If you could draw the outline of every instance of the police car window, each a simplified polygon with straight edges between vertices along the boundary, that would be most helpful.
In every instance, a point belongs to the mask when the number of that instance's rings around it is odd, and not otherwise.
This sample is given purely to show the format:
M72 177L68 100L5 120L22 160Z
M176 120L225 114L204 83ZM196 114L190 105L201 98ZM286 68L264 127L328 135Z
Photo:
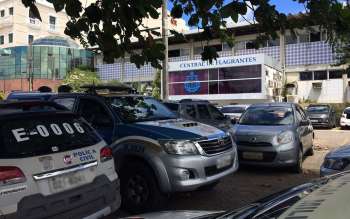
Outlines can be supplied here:
M225 117L222 112L221 112L214 106L209 104L208 107L211 115L213 119L218 120L224 120L225 118Z
M57 114L54 116L21 116L17 118L1 121L0 134L0 158L17 158L42 155L71 150L93 145L101 141L101 138L93 131L91 127L73 115Z
M197 107L199 118L200 119L211 119L209 111L207 105L202 104L198 104Z
M153 121L160 120L173 119L177 116L163 104L153 98L145 98L141 96L120 96L118 97L110 97L106 98L113 108L121 118L123 120L129 123L145 121Z
M194 105L185 105L184 110L185 108L185 114L191 118L194 118L194 120L197 116L196 110Z
M105 107L99 102L95 100L89 99L81 99L79 103L79 106L78 113L85 119L94 127L99 126L97 127L106 126L113 126L113 121L109 113Z
M75 98L56 98L58 99L54 99L54 102L63 106L70 110L73 110L74 105L75 101Z

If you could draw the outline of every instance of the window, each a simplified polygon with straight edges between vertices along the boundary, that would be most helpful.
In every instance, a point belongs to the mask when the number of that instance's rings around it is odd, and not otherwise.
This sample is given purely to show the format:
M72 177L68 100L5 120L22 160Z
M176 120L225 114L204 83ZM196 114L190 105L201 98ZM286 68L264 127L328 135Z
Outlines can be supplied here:
M34 36L32 35L28 35L28 44L31 44L34 40Z
M194 50L194 55L200 55L203 51L203 47L195 47Z
M299 37L299 42L302 43L309 42L310 35L308 34L300 34Z
M0 45L3 45L4 43L4 35L0 35Z
M9 9L9 15L13 15L14 13L14 9L15 8L11 7Z
M199 119L211 119L209 111L207 107L208 106L204 104L200 104L198 105L197 106L197 107Z
M313 80L313 76L312 72L300 72L300 80L302 81Z
M5 16L5 10L1 10L0 12L0 16L3 17Z
M59 99L55 99L54 102L65 107L70 110L74 110L73 109L75 102L75 98L57 98Z
M13 43L13 33L9 33L8 36L8 41L9 43Z
M235 45L234 49L237 50L244 50L246 45L245 41L239 41L241 42L236 42Z
M187 105L183 108L185 108L185 115L186 115L191 118L196 119L196 110L194 105Z
M250 41L247 41L246 44L246 49L255 49L255 45L254 42Z
M327 71L315 71L314 74L314 80L326 80L328 79L327 75Z
M290 44L296 44L297 42L297 36L293 35L286 35L285 38L285 42L287 45Z
M29 10L29 20L31 24L35 24L36 23L36 19L33 13Z
M55 30L56 28L56 17L50 16L49 17L49 29L51 30Z
M342 70L333 70L329 71L329 79L341 79L344 71Z
M180 48L180 56L189 56L190 54L190 49L186 48L182 48L181 50Z
M168 53L169 58L174 57L179 57L180 55L180 49L175 49L177 50L169 50Z
M319 32L311 32L310 35L310 42L316 42L321 41L321 33Z
M209 47L215 48L217 52L223 51L222 50L222 44L216 44L218 45L213 45L205 46L205 48L211 48Z
M223 43L222 48L223 46L223 51L231 51L232 49L227 43Z
M79 103L78 112L79 116L80 115L87 121L95 128L104 127L109 127L113 126L113 121L109 113L105 107L100 103L94 100L88 99L81 99Z
M276 38L275 40L272 39L268 41L268 45L269 47L278 46L280 45L280 38Z

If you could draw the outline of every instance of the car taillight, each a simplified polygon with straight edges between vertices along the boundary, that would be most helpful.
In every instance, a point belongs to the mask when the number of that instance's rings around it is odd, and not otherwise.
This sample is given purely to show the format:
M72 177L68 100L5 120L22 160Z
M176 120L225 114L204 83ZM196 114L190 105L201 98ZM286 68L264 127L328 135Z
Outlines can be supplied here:
M0 166L0 185L6 185L20 183L25 181L26 179L23 173L18 167L10 166Z
M101 162L104 162L113 158L113 153L112 149L108 147L105 147L101 149L100 152L100 158Z

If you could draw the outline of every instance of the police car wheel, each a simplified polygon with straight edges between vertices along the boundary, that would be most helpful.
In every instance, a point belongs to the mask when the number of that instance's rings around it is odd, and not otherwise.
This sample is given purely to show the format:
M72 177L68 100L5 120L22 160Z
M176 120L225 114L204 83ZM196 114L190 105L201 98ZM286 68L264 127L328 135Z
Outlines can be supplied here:
M129 164L121 171L121 182L122 204L122 208L127 211L131 213L139 213L152 210L160 207L163 202L164 204L163 198L164 198L163 194L159 191L157 183L153 173L151 169L145 164L141 162L134 162Z

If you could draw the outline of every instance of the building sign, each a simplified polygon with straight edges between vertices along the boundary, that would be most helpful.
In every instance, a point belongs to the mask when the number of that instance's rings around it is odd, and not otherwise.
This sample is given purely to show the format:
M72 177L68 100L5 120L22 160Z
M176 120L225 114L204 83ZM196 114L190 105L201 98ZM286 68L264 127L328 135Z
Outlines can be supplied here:
M198 74L193 71L191 71L185 78L184 85L184 89L186 93L191 93L189 94L195 93L199 91L201 86L199 80Z
M188 61L174 62L170 62L169 65L169 71L180 71L193 70L200 69L221 68L225 67L242 66L252 65L263 64L264 62L264 55L260 54L257 54L253 55L238 56L230 57L224 57L214 60L213 59L211 64L209 61L195 60Z

